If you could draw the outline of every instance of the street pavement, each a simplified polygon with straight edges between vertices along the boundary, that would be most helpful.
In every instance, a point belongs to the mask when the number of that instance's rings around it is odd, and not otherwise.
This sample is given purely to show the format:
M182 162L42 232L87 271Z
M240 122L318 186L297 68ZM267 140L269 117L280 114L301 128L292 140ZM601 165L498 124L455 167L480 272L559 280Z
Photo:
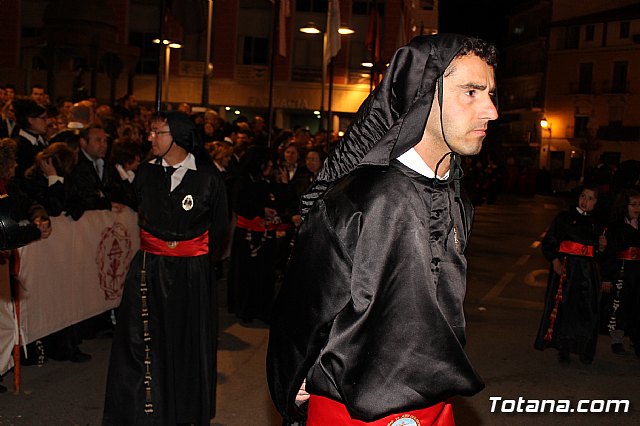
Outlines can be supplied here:
M537 351L532 347L540 318L547 276L547 264L540 252L539 244L545 230L555 215L567 206L567 199L551 197L523 197L501 196L495 204L478 206L468 256L469 266L468 291L465 307L467 322L467 354L486 383L486 388L474 397L453 399L457 426L494 425L640 425L640 359L630 355L622 357L611 354L607 336L600 336L596 357L592 365L583 365L576 358L568 367L558 364L555 350ZM100 425L107 366L111 340L107 335L83 342L82 349L94 356L91 361L83 364L49 361L41 367L23 367L21 393L12 392L13 374L6 374L3 383L11 389L0 397L0 425L35 426ZM264 363L269 329L262 323L245 324L238 322L221 306L221 329L219 342L217 415L211 424L217 426L280 426L281 422L270 401L266 384ZM529 413L536 400L569 400L568 413ZM592 400L583 405L603 412L607 400L629 400L629 412L585 413L577 411L579 400ZM226 299L223 293L226 283L220 282L222 304Z

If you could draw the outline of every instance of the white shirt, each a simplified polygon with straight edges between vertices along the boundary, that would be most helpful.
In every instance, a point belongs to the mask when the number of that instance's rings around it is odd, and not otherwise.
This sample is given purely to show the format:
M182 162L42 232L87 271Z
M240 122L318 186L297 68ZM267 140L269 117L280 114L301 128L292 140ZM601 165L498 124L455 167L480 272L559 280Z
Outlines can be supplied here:
M27 140L34 146L43 145L41 146L46 146L47 144L41 135L35 136L27 132L22 129L19 130L19 135Z
M181 182L188 169L189 170L197 170L195 161L195 157L190 153L188 153L186 158L183 161L172 166L168 164L164 158L162 158L162 167L172 167L176 169L171 176L171 185L170 192L174 190ZM156 159L154 159L149 162L156 165Z
M432 179L435 178L435 173L424 161L414 148L411 148L403 154L396 159L401 162L401 163L418 173L424 176ZM449 174L448 170L443 177L437 177L441 180L446 180Z

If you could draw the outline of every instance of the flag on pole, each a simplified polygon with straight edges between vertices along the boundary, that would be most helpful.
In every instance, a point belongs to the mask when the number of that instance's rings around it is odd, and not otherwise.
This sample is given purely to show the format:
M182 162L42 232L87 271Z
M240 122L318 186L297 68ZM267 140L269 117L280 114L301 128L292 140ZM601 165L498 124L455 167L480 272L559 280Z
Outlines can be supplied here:
M372 56L372 62L375 64L380 58L380 40L379 21L379 17L377 7L372 7L370 11L370 16L366 44L367 49L371 52Z
M400 12L398 32L396 42L396 48L404 47L407 43L407 32L404 11L405 13L404 1L401 1L400 8Z
M325 44L324 49L324 58L323 65L325 70L332 58L336 56L340 49L341 45L341 36L338 31L341 24L340 9L339 0L329 0L328 6L326 31L324 41Z
M287 35L286 26L286 18L291 15L291 4L290 0L280 0L279 10L278 29L278 54L281 56L286 56L287 52L286 33Z

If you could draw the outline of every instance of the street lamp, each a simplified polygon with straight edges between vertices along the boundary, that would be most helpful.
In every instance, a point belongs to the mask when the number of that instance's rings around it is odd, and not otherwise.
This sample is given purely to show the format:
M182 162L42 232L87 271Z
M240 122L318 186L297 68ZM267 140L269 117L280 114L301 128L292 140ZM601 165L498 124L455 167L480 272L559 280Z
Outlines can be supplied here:
M323 34L323 40L322 59L323 57L322 72L321 99L321 105L319 118L322 118L322 113L324 109L324 92L326 75L324 62L326 57L328 46L328 36L326 31L321 29L313 22L309 22L304 26L299 28L299 31L306 34ZM333 58L330 58L327 65L328 70L329 86L327 113L327 140L330 140L330 136L332 131L332 121L331 117L332 105L333 79ZM355 33L355 31L347 25L341 24L337 31L341 35L350 35ZM327 17L327 27L329 27L329 14Z
M168 108L168 98L169 78L170 56L171 49L178 49L183 47L180 43L166 39L161 40L157 38L151 41L156 44L162 44L165 46L164 65L164 96L165 108L169 109Z
M550 133L549 134L547 142L547 165L549 172L551 168L551 163L550 150L551 146L552 130L552 124L545 118L547 117L543 117L540 121L540 125L542 129L546 130Z

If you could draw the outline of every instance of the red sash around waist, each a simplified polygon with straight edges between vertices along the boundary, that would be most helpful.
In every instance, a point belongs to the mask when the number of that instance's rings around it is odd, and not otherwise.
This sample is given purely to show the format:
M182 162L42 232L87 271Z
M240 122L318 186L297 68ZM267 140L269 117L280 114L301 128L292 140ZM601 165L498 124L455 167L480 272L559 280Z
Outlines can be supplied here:
M636 247L630 247L625 250L617 252L616 255L617 258L623 260L639 260L640 248Z
M423 409L408 411L390 415L372 422L368 422L352 419L349 414L344 404L325 397L315 395L311 395L309 400L308 413L306 426L326 426L330 425L343 426L398 426L405 425L428 426L455 426L452 407L451 404L443 402Z
M282 224L284 223L274 224L269 222L265 222L261 217L257 216L252 219L248 219L242 216L238 216L236 225L237 227L257 232L274 231L286 231L292 228L290 224Z
M571 241L561 241L559 252L567 254L582 256L593 257L594 253L594 246L585 245Z
M140 231L140 249L155 255L182 257L189 257L203 255L209 253L208 240L208 231L190 240L180 241L165 241L153 236L142 228Z

